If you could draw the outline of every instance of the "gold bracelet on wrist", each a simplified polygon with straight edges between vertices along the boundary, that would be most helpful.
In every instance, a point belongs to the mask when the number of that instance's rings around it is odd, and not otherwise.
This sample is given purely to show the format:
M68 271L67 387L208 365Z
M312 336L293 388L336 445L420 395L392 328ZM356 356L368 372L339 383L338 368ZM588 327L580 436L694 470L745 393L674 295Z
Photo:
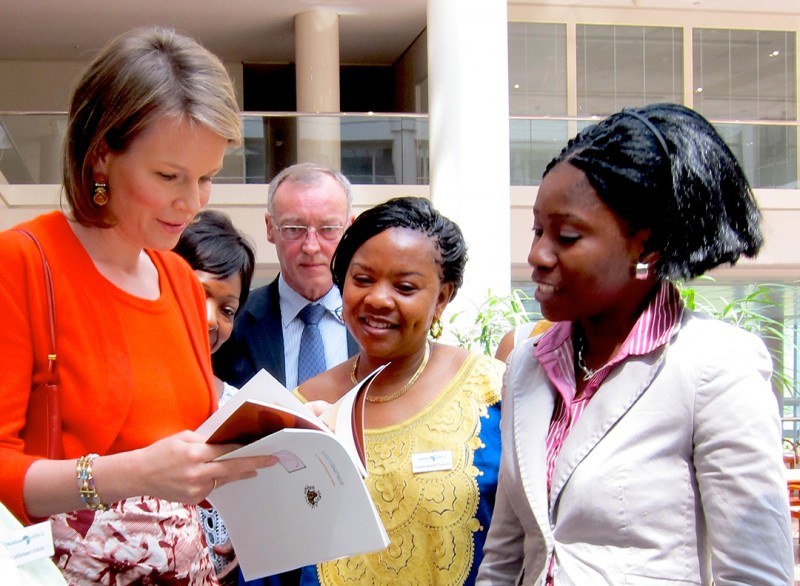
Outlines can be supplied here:
M86 508L93 511L104 511L108 509L108 506L102 503L97 492L93 476L92 463L99 455L93 453L80 457L77 461L76 473L77 477L77 483L80 497Z

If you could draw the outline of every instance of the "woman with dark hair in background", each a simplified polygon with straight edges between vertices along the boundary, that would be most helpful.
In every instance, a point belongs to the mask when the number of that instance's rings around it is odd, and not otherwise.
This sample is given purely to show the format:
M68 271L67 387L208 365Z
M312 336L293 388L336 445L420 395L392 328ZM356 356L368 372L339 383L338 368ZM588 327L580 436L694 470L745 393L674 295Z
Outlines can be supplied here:
M519 346L510 356L503 397L502 456L497 502L477 583L484 585L519 584L594 585L647 584L792 585L793 557L778 408L770 383L771 360L763 341L742 329L686 310L671 279L689 280L716 266L756 254L761 246L760 214L742 169L717 132L701 115L680 105L662 104L621 111L579 133L547 167L533 208L534 238L528 258L543 316L556 323L542 335Z
M366 482L392 543L385 550L324 563L303 570L302 583L330 585L351 583L460 585L474 581L493 507L499 447L499 395L503 364L489 357L428 340L441 334L441 315L460 287L467 258L465 241L457 225L437 212L425 198L396 198L363 212L346 231L331 261L334 281L343 293L343 320L361 348L356 357L303 383L296 392L303 400L321 400L333 403L375 368L387 365L370 386L365 409L365 447L369 475Z
M255 265L255 252L252 243L233 224L229 216L217 210L202 210L182 233L174 251L186 259L205 289L210 349L212 355L228 340L232 332L235 317L247 301ZM224 403L236 389L215 377L215 384L220 403Z
M54 532L55 561L70 584L174 583L217 585L196 506L218 485L254 476L257 468L275 463L274 457L215 460L238 446L208 444L194 431L217 407L210 361L204 291L189 267L171 251L185 227L209 200L212 178L221 170L226 147L241 144L241 121L232 85L223 64L195 41L172 30L156 27L133 30L115 39L97 55L79 81L70 103L64 160L64 191L69 210L49 213L20 225L40 244L52 272L55 310L55 354L51 349L48 304L42 258L32 239L17 229L0 232L0 302L6 310L0 336L4 392L0 393L0 500L25 524L48 517ZM61 444L51 458L37 449L28 407L33 390L46 380L54 363L59 381Z

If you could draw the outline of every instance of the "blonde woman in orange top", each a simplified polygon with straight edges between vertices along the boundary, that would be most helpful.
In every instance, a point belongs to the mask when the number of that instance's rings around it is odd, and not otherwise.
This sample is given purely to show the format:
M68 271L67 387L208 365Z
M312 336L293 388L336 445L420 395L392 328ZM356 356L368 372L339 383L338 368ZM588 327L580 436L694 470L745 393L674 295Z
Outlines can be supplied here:
M58 564L69 584L108 584L150 581L216 585L195 506L216 486L255 475L257 467L273 464L272 457L214 461L236 446L208 446L194 430L218 405L212 379L203 289L187 264L170 251L189 222L209 200L212 177L221 169L226 147L241 143L240 116L230 81L219 60L189 38L167 29L153 28L131 31L114 40L98 54L78 83L70 106L64 162L64 190L68 211L48 213L22 225L40 242L52 271L56 311L56 366L60 384L63 457L48 459L31 452L27 409L31 391L47 377L50 345L42 261L32 241L16 229L0 233L0 301L6 312L0 339L4 391L0 396L0 500L24 523L50 518Z

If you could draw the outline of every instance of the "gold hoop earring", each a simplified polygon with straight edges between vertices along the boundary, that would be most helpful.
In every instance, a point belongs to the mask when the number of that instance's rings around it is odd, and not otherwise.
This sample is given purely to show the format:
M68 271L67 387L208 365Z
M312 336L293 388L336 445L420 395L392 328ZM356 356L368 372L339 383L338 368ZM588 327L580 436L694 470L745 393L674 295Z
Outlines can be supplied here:
M443 326L439 316L435 316L432 323L430 327L430 336L435 340L439 339L443 332Z
M107 184L104 179L103 181L95 181L93 185L93 195L92 199L95 204L96 205L101 207L106 205L109 199L108 197Z

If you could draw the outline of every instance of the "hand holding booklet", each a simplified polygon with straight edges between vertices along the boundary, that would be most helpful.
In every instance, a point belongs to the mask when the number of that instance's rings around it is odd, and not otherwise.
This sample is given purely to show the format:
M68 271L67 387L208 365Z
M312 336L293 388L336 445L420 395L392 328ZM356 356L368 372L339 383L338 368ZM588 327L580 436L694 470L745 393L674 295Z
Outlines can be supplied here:
M208 437L207 443L240 443L242 447L219 458L224 459L257 455L275 455L280 464L258 470L257 477L226 484L212 491L207 500L216 508L226 525L245 579L250 580L333 559L382 549L389 544L388 536L363 480L367 476L363 440L363 408L369 385L381 369L377 369L318 417L267 372L262 369L196 431Z

